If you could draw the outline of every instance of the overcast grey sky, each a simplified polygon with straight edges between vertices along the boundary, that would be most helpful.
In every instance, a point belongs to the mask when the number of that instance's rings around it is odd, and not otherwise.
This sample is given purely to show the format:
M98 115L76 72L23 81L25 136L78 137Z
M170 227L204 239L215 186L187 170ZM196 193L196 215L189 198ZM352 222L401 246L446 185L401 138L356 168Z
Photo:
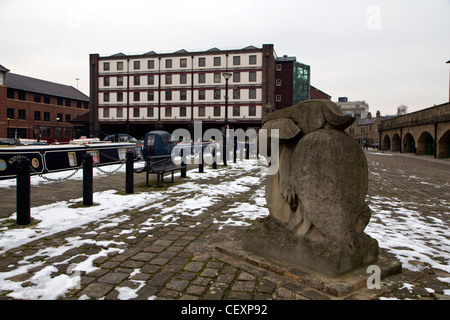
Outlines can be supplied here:
M267 43L274 44L277 55L297 56L297 60L311 66L311 84L331 95L334 102L341 96L348 96L349 100L366 100L373 115L378 109L383 114L395 114L398 106L404 103L410 112L447 102L449 98L449 64L444 63L450 59L450 0L304 0L127 0L0 0L0 23L1 37L0 64L16 73L74 86L78 84L81 91L89 95L89 53L98 53L102 56L122 52L128 54L141 54L152 50L159 53L173 52L183 48L189 51L201 51L216 47L220 49L238 49L251 45L259 47Z

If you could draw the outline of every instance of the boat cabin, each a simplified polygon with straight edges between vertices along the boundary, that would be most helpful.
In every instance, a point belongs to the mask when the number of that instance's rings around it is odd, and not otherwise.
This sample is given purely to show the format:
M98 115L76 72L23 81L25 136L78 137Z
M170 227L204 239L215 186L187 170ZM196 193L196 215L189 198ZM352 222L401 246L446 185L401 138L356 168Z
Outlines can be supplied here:
M145 134L143 153L144 158L152 156L171 155L172 149L176 146L176 142L172 140L172 135L165 131L153 131Z

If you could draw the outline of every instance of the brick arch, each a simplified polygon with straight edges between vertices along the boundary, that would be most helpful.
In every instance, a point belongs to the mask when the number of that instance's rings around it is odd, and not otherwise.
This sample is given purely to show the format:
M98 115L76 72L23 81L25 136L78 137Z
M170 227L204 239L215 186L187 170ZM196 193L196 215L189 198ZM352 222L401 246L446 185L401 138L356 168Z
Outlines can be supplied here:
M438 139L437 150L437 157L440 158L449 158L450 156L450 130L448 130Z
M413 135L409 132L405 134L402 140L402 152L405 153L416 153L416 143Z
M382 145L381 147L383 151L390 151L391 149L391 140L388 134L386 134L383 139L382 141Z
M401 139L399 134L395 132L392 138L391 145L391 151L396 151L400 152L401 150Z
M428 131L424 131L419 137L417 140L417 155L434 155L435 143L433 137Z

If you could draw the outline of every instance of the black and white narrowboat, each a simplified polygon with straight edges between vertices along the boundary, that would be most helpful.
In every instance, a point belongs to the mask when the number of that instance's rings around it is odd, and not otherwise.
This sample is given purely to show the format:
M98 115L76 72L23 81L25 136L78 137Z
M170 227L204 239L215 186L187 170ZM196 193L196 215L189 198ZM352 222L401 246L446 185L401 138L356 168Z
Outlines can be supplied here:
M136 158L136 144L130 143L116 143L100 142L88 140L89 141L75 141L69 144L53 145L32 144L0 145L0 179L16 178L16 167L19 159L24 156L30 160L32 174L42 174L61 171L78 168L82 166L83 158L86 153L92 154L94 164L99 166L110 164L121 163L125 161L127 152L132 152Z

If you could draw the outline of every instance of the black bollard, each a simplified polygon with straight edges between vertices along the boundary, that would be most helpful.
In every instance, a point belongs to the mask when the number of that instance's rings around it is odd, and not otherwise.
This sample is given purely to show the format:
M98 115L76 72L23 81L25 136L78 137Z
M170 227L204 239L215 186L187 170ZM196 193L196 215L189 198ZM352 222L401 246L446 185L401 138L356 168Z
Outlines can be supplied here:
M237 144L237 140L236 136L234 142L233 157L233 163L236 163L237 161L237 150L238 142Z
M204 171L204 150L203 145L200 146L199 155L199 173L203 173Z
M129 151L126 154L126 193L129 194L133 194L134 192L134 167L133 169L134 163L134 156L133 152Z
M180 170L181 172L181 177L186 177L186 166L185 162L186 156L184 150L185 152L184 148L181 148L181 165L182 169Z
M18 162L17 169L17 175L16 179L17 185L16 189L17 213L17 218L16 220L18 225L26 225L30 224L31 220L30 199L30 189L31 191L30 182L30 160L25 157L21 157Z
M212 151L212 157L213 161L212 166L213 169L217 169L216 154L216 148L215 145Z
M83 205L88 206L92 206L93 204L93 158L91 154L90 153L86 153L83 158Z

